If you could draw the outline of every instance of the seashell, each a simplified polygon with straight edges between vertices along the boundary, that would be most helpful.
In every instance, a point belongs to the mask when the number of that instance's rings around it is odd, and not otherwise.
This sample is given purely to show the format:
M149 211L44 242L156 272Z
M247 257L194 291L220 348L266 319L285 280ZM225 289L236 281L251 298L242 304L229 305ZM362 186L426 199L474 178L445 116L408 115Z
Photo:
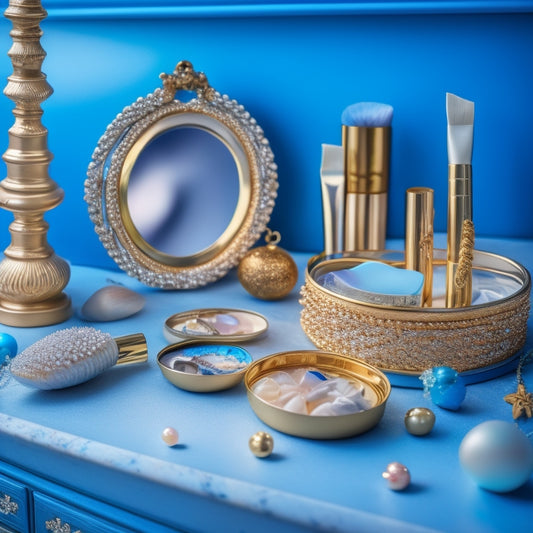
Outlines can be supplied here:
M109 285L98 290L91 296L87 300L83 305L80 312L81 317L88 321L102 322L118 320L128 317L140 311L145 306L145 300L143 296L125 287L118 285Z
M336 416L353 414L369 409L372 404L364 397L365 389L361 383L340 377L328 377L316 370L308 370L304 368L296 368L289 371L277 371L257 381L253 388L253 392L264 401L282 409L296 413L318 416Z
M109 334L90 327L75 327L57 331L41 339L21 352L11 363L11 374L16 380L25 385L40 389L60 389L79 384L93 378L108 368L120 362L126 363L130 362L145 361L147 357L146 342L142 334L131 335L115 339Z
M269 377L266 377L259 380L254 386L254 391L257 396L267 402L271 402L275 401L279 398L281 390L279 384L273 379Z

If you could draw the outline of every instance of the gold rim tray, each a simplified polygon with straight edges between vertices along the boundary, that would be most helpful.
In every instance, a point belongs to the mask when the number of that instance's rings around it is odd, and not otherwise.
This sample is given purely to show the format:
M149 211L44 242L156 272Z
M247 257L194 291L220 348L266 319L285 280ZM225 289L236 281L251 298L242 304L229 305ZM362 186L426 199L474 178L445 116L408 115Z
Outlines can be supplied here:
M525 345L530 304L531 276L521 264L502 256L475 250L473 265L474 286L481 284L495 288L506 286L508 293L497 297L493 300L461 308L427 307L397 307L361 302L343 297L321 286L316 280L326 272L355 266L365 261L380 261L399 267L405 266L404 252L390 251L347 253L313 257L308 264L305 283L301 291L301 325L308 338L320 349L363 360L382 369L394 372L416 373L435 366L450 366L461 372L484 368L501 362L511 357ZM446 268L446 250L435 250L433 264L435 271Z
M250 405L258 417L268 425L277 430L295 436L316 439L336 439L354 436L367 431L374 427L382 418L391 389L390 382L382 372L365 362L331 353L310 350L279 353L264 357L253 362L247 369L244 380ZM302 367L311 368L334 375L361 382L365 387L366 394L373 398L373 407L358 413L335 416L315 416L290 412L266 402L255 395L252 389L255 383L272 372Z

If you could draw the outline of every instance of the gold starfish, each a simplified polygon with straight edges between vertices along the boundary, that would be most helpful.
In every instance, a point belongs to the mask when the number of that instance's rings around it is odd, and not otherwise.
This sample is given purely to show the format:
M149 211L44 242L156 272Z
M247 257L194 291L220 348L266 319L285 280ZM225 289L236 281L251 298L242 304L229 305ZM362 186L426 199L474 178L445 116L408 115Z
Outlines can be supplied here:
M524 385L520 382L516 393L509 394L504 397L505 401L513 406L512 411L513 419L516 419L523 415L530 419L533 415L533 395L527 392Z

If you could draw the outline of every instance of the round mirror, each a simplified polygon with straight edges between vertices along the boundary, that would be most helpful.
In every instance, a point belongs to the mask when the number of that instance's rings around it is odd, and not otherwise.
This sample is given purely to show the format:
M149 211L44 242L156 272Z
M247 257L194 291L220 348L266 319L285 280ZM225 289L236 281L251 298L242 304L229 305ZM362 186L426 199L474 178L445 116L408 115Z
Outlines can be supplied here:
M90 215L100 239L118 266L147 285L165 288L193 288L219 279L235 266L264 231L274 205L277 186L277 175L272 153L261 129L240 104L212 90L203 74L194 72L190 63L181 61L172 75L163 74L164 87L126 107L109 126L99 142L89 168L85 189ZM182 90L194 91L194 97L185 101L179 99Z

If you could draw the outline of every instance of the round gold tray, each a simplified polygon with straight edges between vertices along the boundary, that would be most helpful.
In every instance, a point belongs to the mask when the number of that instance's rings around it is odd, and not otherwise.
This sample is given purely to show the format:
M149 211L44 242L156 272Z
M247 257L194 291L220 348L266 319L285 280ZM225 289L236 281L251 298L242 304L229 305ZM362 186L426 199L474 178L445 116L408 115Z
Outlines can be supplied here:
M354 436L367 431L374 427L382 418L391 389L390 382L382 372L365 362L327 352L306 350L273 354L254 361L247 369L244 380L250 405L258 417L268 425L282 432L300 437L316 439L336 439ZM261 379L276 371L284 371L296 368L309 368L361 383L365 389L365 395L371 402L371 408L356 413L333 416L319 416L302 414L288 411L267 402L256 395L253 390L255 384Z
M449 366L461 372L484 368L497 364L513 356L525 344L530 303L531 276L521 264L505 257L481 251L474 251L473 272L473 298L471 306L460 308L444 308L444 301L446 258L446 250L434 250L433 307L397 307L361 302L344 297L321 286L317 281L323 274L331 271L353 267L365 261L381 261L397 267L404 267L404 253L394 251L356 252L314 257L309 262L306 273L306 280L301 292L301 325L308 337L318 348L363 360L382 369L399 372L419 372L435 366Z

